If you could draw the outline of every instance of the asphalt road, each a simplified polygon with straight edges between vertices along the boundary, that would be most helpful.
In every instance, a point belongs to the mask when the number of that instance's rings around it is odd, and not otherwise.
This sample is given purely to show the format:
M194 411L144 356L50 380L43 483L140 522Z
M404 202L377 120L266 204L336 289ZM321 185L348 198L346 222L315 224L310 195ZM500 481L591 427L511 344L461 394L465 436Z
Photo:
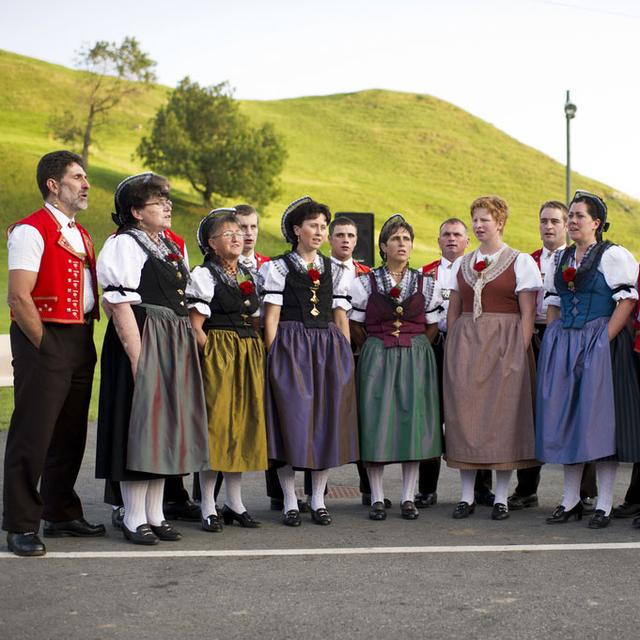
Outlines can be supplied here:
M221 534L205 534L196 523L178 523L184 540L145 549L125 542L120 533L108 526L108 537L90 540L45 539L49 553L45 558L15 558L0 542L0 638L83 640L121 638L152 639L331 638L637 638L640 596L640 530L631 529L630 520L616 520L607 530L591 531L584 521L555 526L546 525L544 518L559 501L562 489L561 467L545 466L539 493L541 508L514 512L506 522L490 521L488 508L479 508L468 520L454 521L450 516L458 495L458 475L443 466L437 506L422 511L418 521L404 521L399 517L400 468L388 467L385 485L394 505L386 522L371 522L358 499L334 499L327 502L335 523L329 527L316 527L305 513L299 529L282 527L277 513L269 511L262 474L246 474L244 495L247 508L264 523L259 531L227 526ZM101 502L102 484L93 479L94 432L93 427L78 488L89 520L108 523L110 512ZM332 486L357 486L357 471L351 465L331 472ZM630 475L630 465L620 466L615 501L621 501ZM0 447L3 451L6 434L0 435Z

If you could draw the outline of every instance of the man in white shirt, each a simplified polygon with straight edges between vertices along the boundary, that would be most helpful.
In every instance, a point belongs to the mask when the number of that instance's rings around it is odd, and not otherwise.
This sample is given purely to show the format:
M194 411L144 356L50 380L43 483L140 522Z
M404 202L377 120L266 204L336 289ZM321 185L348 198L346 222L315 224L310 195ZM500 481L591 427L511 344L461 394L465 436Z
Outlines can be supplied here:
M252 272L257 273L264 262L270 259L255 250L259 232L259 216L256 210L253 206L246 204L240 204L235 206L237 221L244 235L243 249L240 261L243 265L249 268Z
M14 372L15 405L5 451L3 528L9 532L7 538L9 550L20 556L44 555L46 550L38 535L41 517L45 520L44 535L48 537L88 537L104 535L105 526L91 524L84 520L81 502L74 489L85 448L88 413L96 354L93 339L93 321L99 318L94 248L90 236L75 219L78 212L87 208L90 186L80 156L67 151L58 151L42 156L37 169L37 182L45 202L42 208L12 225L8 241L9 279L8 298L12 319L10 330Z

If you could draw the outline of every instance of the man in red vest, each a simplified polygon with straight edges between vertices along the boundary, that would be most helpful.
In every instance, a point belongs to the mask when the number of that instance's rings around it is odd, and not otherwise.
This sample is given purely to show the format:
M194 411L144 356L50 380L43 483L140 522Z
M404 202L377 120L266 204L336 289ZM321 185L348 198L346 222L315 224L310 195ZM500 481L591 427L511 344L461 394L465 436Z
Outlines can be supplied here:
M7 538L9 550L20 556L43 556L47 550L38 535L41 517L45 520L44 535L50 537L70 536L88 537L105 535L105 526L90 524L84 519L81 502L74 489L85 448L88 414L96 355L93 339L93 323L99 316L94 246L90 236L75 220L77 213L88 207L89 183L79 155L66 151L58 151L42 156L37 168L37 182L45 202L44 207L11 226L8 239L9 271L8 298L12 319L10 332L14 371L14 408L5 451L3 528L9 532Z

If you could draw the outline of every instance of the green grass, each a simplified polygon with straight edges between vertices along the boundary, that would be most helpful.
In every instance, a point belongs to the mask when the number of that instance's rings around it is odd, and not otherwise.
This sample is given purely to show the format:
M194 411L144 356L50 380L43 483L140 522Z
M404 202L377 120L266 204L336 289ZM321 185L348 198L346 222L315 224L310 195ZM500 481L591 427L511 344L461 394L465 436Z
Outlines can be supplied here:
M457 107L431 96L376 90L353 93L272 101L244 101L241 108L255 122L272 121L285 139L289 156L281 178L283 194L263 211L259 250L272 255L286 248L279 234L280 213L289 202L305 193L329 205L333 211L374 211L377 228L393 212L403 212L415 228L416 240L412 262L419 265L438 256L436 235L441 220L454 215L468 220L469 203L480 194L497 193L508 200L512 213L505 232L506 242L519 249L529 251L539 246L536 217L541 201L564 198L564 166ZM34 175L38 157L60 145L47 133L47 121L54 109L74 109L81 72L0 50L0 222L3 227L41 206ZM141 136L149 130L149 120L166 98L168 87L156 86L144 94L121 104L107 126L97 131L89 172L92 187L89 210L82 214L82 221L92 234L98 249L112 230L111 216L113 188L124 176L146 169L133 155ZM572 185L598 192L608 200L612 227L608 237L640 255L640 203L608 186L575 173ZM198 222L207 210L184 180L173 181L174 229L186 238L193 266L200 259L194 235ZM6 298L6 246L0 246L0 294ZM7 332L9 320L7 312L0 315L0 332ZM98 323L95 342L100 345L106 323ZM97 396L95 392L91 416L95 417ZM0 405L6 404L7 393L0 394ZM8 412L1 410L0 425Z

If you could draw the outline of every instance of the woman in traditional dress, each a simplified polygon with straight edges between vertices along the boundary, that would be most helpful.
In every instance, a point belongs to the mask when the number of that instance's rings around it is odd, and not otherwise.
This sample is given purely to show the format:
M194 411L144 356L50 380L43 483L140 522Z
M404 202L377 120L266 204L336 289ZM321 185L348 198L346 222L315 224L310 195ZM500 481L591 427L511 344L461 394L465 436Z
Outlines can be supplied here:
M157 544L159 540L179 540L181 536L163 517L163 489L165 476L191 473L208 468L206 409L195 336L188 317L185 290L190 278L187 260L169 235L172 209L167 179L151 173L128 177L116 188L114 220L118 226L117 232L106 240L97 262L97 275L104 292L103 304L110 317L102 349L96 472L97 477L120 482L125 511L122 529L125 538L136 544Z
M507 498L509 482L513 469L535 467L533 403L533 357L529 347L534 327L536 295L542 285L540 273L532 257L508 247L501 238L508 216L508 204L496 195L477 198L471 205L472 230L480 244L476 250L456 260L453 267L444 368L445 445L447 465L461 470L461 497L452 515L455 519L465 518L474 512L474 478L476 469L496 469L496 484L494 504L491 516L495 521L508 518Z
M603 528L609 525L615 478L618 461L640 462L640 405L631 333L625 326L636 304L638 264L627 250L602 239L602 233L607 230L607 207L599 197L587 192L577 191L570 206L568 228L573 244L556 257L556 268L544 277L549 304L547 318L548 327L543 340L539 360L536 406L536 455L542 462L564 464L564 486L562 502L547 520L549 524L564 523L572 518L581 519L583 508L580 498L580 480L585 462L596 461L598 493L596 509L589 523L589 528Z
M249 269L240 265L238 261L243 249L243 233L235 216L235 209L219 209L211 212L200 222L197 235L198 244L205 257L203 264L193 270L187 292L190 317L202 355L202 369L209 427L209 460L213 471L200 472L202 525L205 531L217 532L222 528L215 506L214 489L217 470L223 472L226 494L222 515L225 524L230 525L235 521L247 528L257 528L261 524L249 514L243 504L241 493L241 472L266 470L268 464L266 427L264 410L265 352L262 339L257 332L260 306L256 285Z
M371 487L371 507L368 516L373 520L386 520L383 484L384 464L402 463L403 485L401 499L401 516L412 521L420 515L414 503L415 489L421 460L441 457L442 451L437 369L433 351L425 331L437 332L438 314L442 300L439 283L408 266L414 238L413 229L400 214L394 214L381 228L378 244L384 265L356 279L350 289L352 309L349 316L355 341L360 344L364 341L357 368L358 413L361 457L366 467Z
M284 237L293 246L291 251L264 264L260 272L264 284L265 320L265 341L267 349L267 421L269 444L269 458L279 465L278 473L284 496L283 524L298 527L301 522L295 491L295 469L310 469L312 478L311 515L313 523L329 526L331 517L325 506L324 495L329 469L358 460L359 455L353 363L346 312L350 308L342 268L317 251L326 238L331 215L327 206L304 197L290 204L284 212L281 226Z

